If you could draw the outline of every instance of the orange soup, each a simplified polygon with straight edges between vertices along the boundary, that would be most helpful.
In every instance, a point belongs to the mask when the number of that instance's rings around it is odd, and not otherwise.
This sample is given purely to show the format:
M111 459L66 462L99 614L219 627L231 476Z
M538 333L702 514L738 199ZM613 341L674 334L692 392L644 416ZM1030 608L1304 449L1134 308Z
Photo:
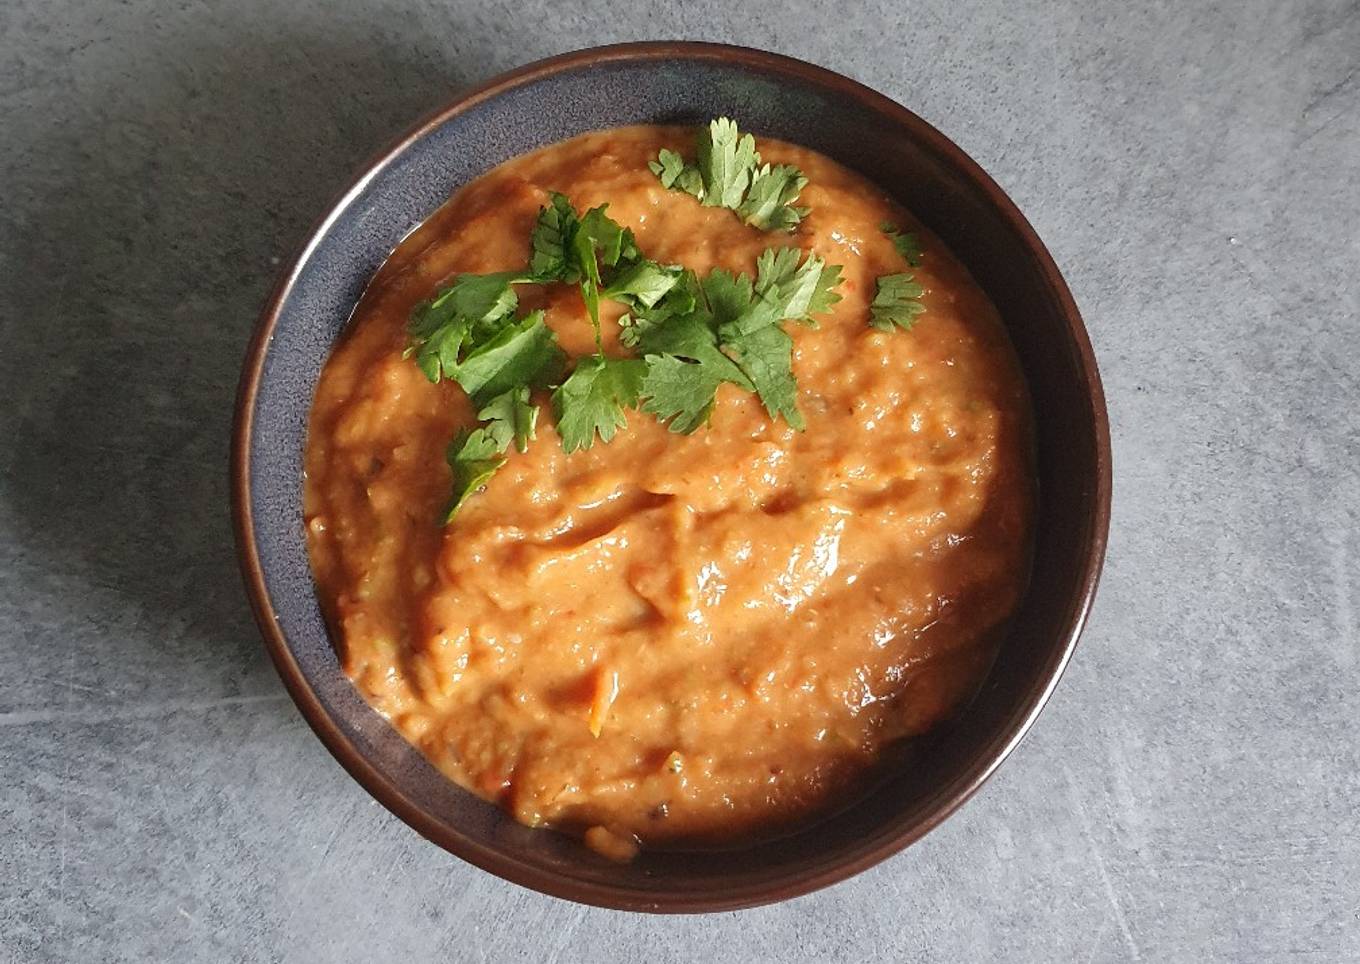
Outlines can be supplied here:
M762 138L762 161L796 165L808 180L798 202L810 211L791 233L757 230L728 209L664 187L647 164L663 149L686 150L694 130L640 126L589 134L509 161L467 186L399 247L375 278L324 369L310 418L304 507L315 580L344 669L369 702L448 776L529 824L566 828L609 856L627 857L635 847L729 844L788 830L848 800L890 748L951 716L976 692L1026 580L1032 503L1027 392L994 307L948 250L873 185L816 152ZM405 352L410 314L457 275L523 269L529 256L528 238L552 191L582 210L602 204L649 258L705 275L717 268L750 275L767 247L795 246L842 267L837 301L815 327L787 324L803 431L771 416L754 393L722 383L707 424L685 435L634 408L613 440L566 454L544 389L534 391L538 433L442 524L452 482L445 447L477 415L464 390L448 378L433 385ZM569 360L597 351L581 292L568 284L519 286L519 311L540 309ZM878 277L913 272L924 311L909 332L868 325ZM627 357L617 321L625 306L606 299L599 304L603 354ZM882 226L915 231L925 252L912 268Z

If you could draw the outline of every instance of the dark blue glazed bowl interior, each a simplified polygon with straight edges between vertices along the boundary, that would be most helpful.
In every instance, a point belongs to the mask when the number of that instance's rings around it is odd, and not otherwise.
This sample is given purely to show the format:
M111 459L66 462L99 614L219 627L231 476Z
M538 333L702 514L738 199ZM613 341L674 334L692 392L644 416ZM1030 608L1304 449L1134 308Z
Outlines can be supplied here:
M279 668L322 738L368 789L424 833L467 859L519 882L575 899L642 909L695 910L762 902L811 889L865 867L923 834L973 791L1022 735L1065 664L1093 589L1092 552L1104 546L1101 495L1103 407L1079 320L1046 253L1000 191L948 141L900 108L833 74L781 58L693 45L647 45L576 56L494 84L431 121L390 152L355 185L321 226L261 323L271 324L253 396L244 391L238 496L249 502L244 543L253 543L265 597L254 599L263 626L272 618L287 650ZM320 370L370 278L401 239L466 183L515 155L591 130L638 123L698 122L727 114L755 133L805 144L868 176L918 215L955 251L998 305L1030 382L1038 429L1036 460L1041 496L1032 586L984 690L955 726L861 803L801 835L718 854L646 853L631 865L610 864L565 835L525 829L446 779L367 705L341 671L319 610L304 541L301 500L302 458L308 414Z

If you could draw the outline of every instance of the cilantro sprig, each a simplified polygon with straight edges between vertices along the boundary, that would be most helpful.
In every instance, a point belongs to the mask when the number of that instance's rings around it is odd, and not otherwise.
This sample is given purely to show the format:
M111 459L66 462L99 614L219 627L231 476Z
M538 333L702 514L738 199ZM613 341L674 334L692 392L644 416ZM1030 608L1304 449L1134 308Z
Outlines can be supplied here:
M652 310L679 280L683 270L642 258L631 232L608 217L605 204L580 215L565 196L554 192L539 213L531 238L529 264L525 270L458 276L434 298L416 308L409 323L407 351L431 383L449 379L460 385L477 407L478 427L461 431L448 448L447 458L453 474L453 496L445 518L451 520L472 493L483 487L504 463L511 442L522 452L534 436L539 409L530 401L530 390L553 387L552 404L564 450L570 453L591 446L597 436L607 443L626 422L624 409L636 407L645 364L639 360L604 357L598 310L601 299L616 300L635 310ZM595 333L596 353L579 361L564 380L565 358L541 310L517 318L517 284L565 283L578 285Z
M908 332L915 324L918 318L927 309L919 299L924 295L924 287L916 282L912 273L905 272L880 276L876 281L876 294L870 306L870 326L880 330L889 331L896 327ZM899 255L912 267L919 267L923 262L924 249L916 234L900 232L891 222L884 222L879 228L892 242Z
M541 211L533 234L531 267L539 280L578 283L594 331L597 353L579 361L570 375L553 392L552 403L562 444L567 453L591 447L596 437L607 443L626 422L625 409L636 407L644 366L633 360L608 358L604 355L599 315L600 299L617 300L635 309L651 309L676 284L682 269L653 262L641 256L631 231L609 218L605 204L578 215L564 196L555 193Z
M521 452L535 436L537 408L529 402L530 390L555 382L566 359L540 309L518 319L498 317L499 329L480 328L472 319L455 315L430 333L430 308L422 307L412 319L409 355L414 353L428 379L436 383L445 377L455 380L478 408L477 417L485 423L474 430L464 430L453 440L446 455L453 473L453 495L444 517L450 521L471 494L482 487L504 463L504 455L512 441ZM455 286L468 283L462 278Z
M808 181L798 169L790 165L763 165L752 134L742 134L733 120L720 116L699 132L694 163L687 163L679 153L664 148L649 165L664 187L689 193L704 205L732 209L746 223L765 231L793 231L810 210L794 205Z
M539 410L530 393L551 388L551 407L564 451L571 453L611 439L627 424L626 410L640 408L680 433L691 433L711 419L718 387L726 383L756 394L769 414L800 430L805 427L792 370L792 340L782 326L789 321L812 325L839 300L840 267L793 247L769 248L757 259L755 277L716 269L701 281L692 271L646 259L630 231L608 217L605 204L580 215L564 196L553 193L539 213L530 242L529 264L524 270L460 276L412 313L407 350L430 381L455 380L476 406L478 425L460 431L447 450L454 486L445 518L448 522L505 463L512 443L522 453L535 437ZM596 352L579 359L564 378L568 362L540 309L518 317L518 284L578 284L595 333ZM741 170L755 150L732 127L715 140L704 163L723 173L727 202L737 197ZM620 320L620 343L639 357L605 357L599 318L600 300L615 300L629 310ZM742 203L767 206L770 195L750 193ZM777 176L762 168L754 179Z
M689 272L655 311L632 320L624 341L636 345L649 366L641 387L643 410L656 415L674 432L688 434L710 420L718 387L727 382L756 394L769 414L800 430L806 426L796 403L797 387L792 371L792 340L782 326L784 320L813 323L813 315L826 312L841 298L833 290L839 282L840 268L795 248L768 249L758 258L756 278L716 269L700 283Z
M526 452L528 443L535 439L538 408L530 402L528 386L521 385L498 395L480 409L476 415L486 423L475 429L463 429L449 445L446 457L453 474L453 494L444 515L445 524L450 522L470 496L484 486L505 463L505 454L513 442L518 452Z
M601 354L581 359L568 379L553 393L552 400L558 431L564 450L569 453L591 446L596 435L607 444L626 423L625 410L636 407L645 369L644 363L638 360L607 358Z
M898 327L905 331L911 329L926 307L918 300L924 293L924 288L913 280L913 276L908 273L890 275L880 276L877 280L876 294L870 306L870 325L876 329L888 331Z
M917 235L911 232L901 232L890 222L885 222L880 225L880 229L892 242L896 250L907 262L912 267L920 267L923 262L924 249Z

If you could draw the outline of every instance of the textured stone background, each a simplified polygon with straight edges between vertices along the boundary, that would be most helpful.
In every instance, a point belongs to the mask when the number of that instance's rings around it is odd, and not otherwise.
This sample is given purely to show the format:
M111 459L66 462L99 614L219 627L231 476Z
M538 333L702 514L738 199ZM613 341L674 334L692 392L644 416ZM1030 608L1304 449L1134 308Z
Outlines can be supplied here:
M1360 374L1360 6L1340 0L1127 3L1120 0L755 5L307 0L240 2L9 0L0 5L0 841L0 961L448 960L991 961L1332 961L1360 959ZM917 847L851 882L782 906L700 919L659 919L587 909L514 888L445 856L375 805L311 737L267 664L238 586L226 511L227 438L234 383L248 331L277 266L358 161L462 85L538 57L598 42L659 36L744 42L808 58L867 82L912 107L970 151L1019 202L1053 250L1086 314L1107 382L1116 450L1116 502L1108 566L1092 624L1062 687L1030 738L976 800Z

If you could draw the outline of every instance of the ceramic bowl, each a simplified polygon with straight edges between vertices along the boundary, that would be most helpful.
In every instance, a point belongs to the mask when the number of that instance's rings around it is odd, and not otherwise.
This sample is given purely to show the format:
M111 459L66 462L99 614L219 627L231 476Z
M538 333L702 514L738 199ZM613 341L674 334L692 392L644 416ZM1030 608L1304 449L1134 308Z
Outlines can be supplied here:
M1016 207L980 167L933 127L890 99L833 72L776 54L696 43L646 43L584 50L523 67L466 93L411 130L367 167L326 214L267 302L246 355L237 406L232 468L235 527L248 594L271 656L304 717L341 764L377 799L424 836L466 861L516 883L568 899L623 909L662 912L715 911L780 900L837 882L901 850L945 819L985 781L1029 729L1069 660L1095 592L1106 539L1111 484L1107 418L1096 365L1077 307L1047 250ZM526 828L443 777L366 703L341 671L318 606L304 541L301 496L304 440L309 407L322 365L368 281L401 239L459 188L506 159L589 130L641 123L698 123L719 115L734 116L747 130L814 148L868 177L916 214L954 251L997 305L1020 357L1034 404L1039 497L1032 581L988 680L958 721L861 802L792 837L719 852L645 852L631 864L609 863L566 834Z

